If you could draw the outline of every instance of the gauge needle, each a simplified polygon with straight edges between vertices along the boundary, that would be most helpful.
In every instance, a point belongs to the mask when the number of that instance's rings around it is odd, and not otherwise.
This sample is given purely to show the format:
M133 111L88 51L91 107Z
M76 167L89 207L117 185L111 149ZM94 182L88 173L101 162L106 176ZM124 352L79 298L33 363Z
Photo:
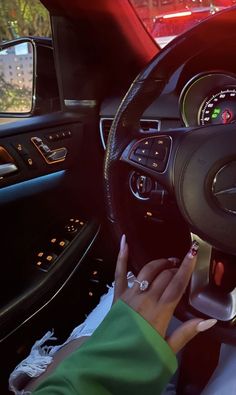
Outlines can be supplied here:
M227 109L223 111L222 115L223 123L225 124L230 122L232 118L232 114L230 110Z

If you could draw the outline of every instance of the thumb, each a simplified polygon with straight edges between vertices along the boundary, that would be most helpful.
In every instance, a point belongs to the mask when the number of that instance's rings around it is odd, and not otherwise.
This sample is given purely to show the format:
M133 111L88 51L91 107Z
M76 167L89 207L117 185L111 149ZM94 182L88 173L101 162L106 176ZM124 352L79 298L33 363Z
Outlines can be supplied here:
M217 320L215 319L201 320L203 319L193 319L186 322L176 329L168 339L167 337L167 342L174 353L178 353L183 347L199 333L207 330L214 326L217 322Z

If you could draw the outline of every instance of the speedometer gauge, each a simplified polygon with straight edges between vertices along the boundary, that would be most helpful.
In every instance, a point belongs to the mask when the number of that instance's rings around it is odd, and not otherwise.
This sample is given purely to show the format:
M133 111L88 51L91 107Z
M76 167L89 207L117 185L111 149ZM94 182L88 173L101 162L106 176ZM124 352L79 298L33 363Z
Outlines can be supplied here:
M225 90L221 90L215 93L210 97L205 100L200 108L198 119L198 124L202 125L215 124L224 124L231 123L236 120L236 87L231 87Z
M199 74L191 78L183 87L180 93L180 98L179 100L181 113L183 122L186 127L226 123L230 123L236 121L236 75L228 72L213 72Z

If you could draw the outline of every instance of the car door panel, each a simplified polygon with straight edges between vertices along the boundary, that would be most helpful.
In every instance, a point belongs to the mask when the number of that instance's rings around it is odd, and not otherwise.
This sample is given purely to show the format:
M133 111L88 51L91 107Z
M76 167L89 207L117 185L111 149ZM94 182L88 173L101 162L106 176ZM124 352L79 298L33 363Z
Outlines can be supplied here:
M9 157L2 159L0 149L0 170L6 159L15 164L17 170L0 178L1 240L1 252L2 268L0 280L1 289L0 318L0 341L2 341L11 333L50 301L68 281L93 243L99 231L99 224L89 203L91 198L86 193L89 184L85 158L88 144L85 137L84 128L93 129L82 122L79 116L58 113L50 116L39 116L13 123L4 124L0 125L0 147L8 152ZM49 163L47 155L42 152L37 142L49 149L49 154L61 149L66 148L66 157L62 160ZM37 138L35 145L32 138ZM94 195L92 189L90 195Z

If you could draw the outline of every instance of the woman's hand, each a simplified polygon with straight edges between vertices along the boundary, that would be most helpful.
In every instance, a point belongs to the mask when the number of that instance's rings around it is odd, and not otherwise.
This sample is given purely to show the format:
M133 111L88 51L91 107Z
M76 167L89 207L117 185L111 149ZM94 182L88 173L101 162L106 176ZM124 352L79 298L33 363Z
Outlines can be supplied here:
M166 332L177 305L184 293L188 284L196 264L196 258L198 247L198 243L194 242L190 250L185 257L178 269L177 266L177 258L161 259L151 261L142 268L132 288L128 288L127 275L128 246L124 234L121 240L115 275L115 285L114 300L120 298L141 315L154 327L163 338L166 338ZM195 335L212 327L217 321L214 319L204 320L196 318L184 323L166 340L171 348L176 353L186 345ZM148 281L148 287L144 292L140 288L140 282L145 280Z

